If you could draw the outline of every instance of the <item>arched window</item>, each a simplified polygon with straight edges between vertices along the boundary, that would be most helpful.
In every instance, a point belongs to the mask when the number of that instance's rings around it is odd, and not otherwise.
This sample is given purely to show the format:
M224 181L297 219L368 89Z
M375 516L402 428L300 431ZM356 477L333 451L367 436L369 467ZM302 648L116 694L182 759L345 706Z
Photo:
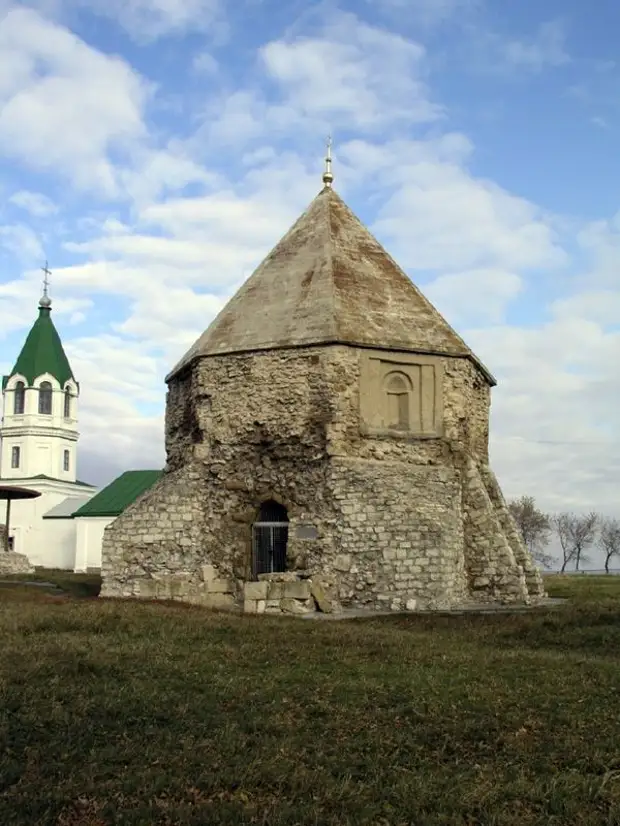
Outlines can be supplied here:
M68 386L65 391L64 398L64 418L67 419L71 418L71 391Z
M384 385L387 395L388 427L391 429L410 430L410 407L411 383L410 379L404 373L396 372L392 372L386 376Z
M20 381L16 383L14 393L14 414L18 415L24 413L25 409L25 383Z
M286 507L270 499L261 505L258 520L252 525L252 573L255 580L262 573L280 572L286 570L288 532L288 517Z
M52 415L52 386L50 382L45 381L40 384L39 391L39 401L38 410L39 414L48 415Z

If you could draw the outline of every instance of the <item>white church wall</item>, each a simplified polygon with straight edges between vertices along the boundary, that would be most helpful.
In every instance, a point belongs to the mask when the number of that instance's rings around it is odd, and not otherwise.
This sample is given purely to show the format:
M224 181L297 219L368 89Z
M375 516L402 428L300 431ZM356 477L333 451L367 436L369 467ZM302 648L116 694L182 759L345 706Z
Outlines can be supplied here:
M105 528L114 521L115 517L85 517L77 517L73 520L76 526L75 535L75 572L85 572L90 569L101 569L102 545Z
M74 560L74 529L72 525L61 528L57 523L62 522L72 523L73 520L43 520L43 515L68 497L66 491L51 492L45 490L39 498L27 500L19 500L12 503L10 531L14 538L14 551L25 554L33 565L54 568L72 569Z
M75 527L74 520L70 518L43 519L43 528L40 534L41 552L40 557L43 561L32 563L49 568L58 568L66 570L73 570L75 550Z
M76 528L74 519L42 519L46 514L69 498L73 498L76 509L96 493L96 488L83 487L50 480L25 480L24 486L39 491L42 495L35 499L13 501L11 507L10 534L13 538L13 547L15 551L25 554L33 565L48 568L59 568L73 571L75 563L76 539L75 534ZM4 514L0 503L0 523L5 523Z

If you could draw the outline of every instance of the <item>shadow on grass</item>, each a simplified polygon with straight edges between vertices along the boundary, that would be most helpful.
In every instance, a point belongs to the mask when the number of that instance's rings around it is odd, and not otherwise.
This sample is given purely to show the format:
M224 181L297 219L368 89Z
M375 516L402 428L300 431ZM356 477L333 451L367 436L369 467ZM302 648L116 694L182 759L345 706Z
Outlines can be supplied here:
M5 592L13 587L23 590L44 591L42 586L28 586L24 584L29 582L40 583L49 583L59 589L68 596L76 599L93 598L99 595L101 588L101 578L100 574L84 573L76 573L59 569L52 569L36 568L34 574L9 575L1 578L16 585L4 585ZM32 599L37 599L36 594Z

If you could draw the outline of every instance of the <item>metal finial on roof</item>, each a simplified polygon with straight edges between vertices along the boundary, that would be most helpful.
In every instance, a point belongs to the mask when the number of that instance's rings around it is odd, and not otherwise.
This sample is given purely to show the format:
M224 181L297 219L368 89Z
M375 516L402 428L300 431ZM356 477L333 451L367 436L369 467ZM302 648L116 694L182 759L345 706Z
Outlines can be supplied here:
M43 268L41 268L44 274L43 289L43 293L39 303L39 306L43 308L50 308L52 303L50 298L48 294L49 284L49 276L51 275L51 271L49 269L47 259Z
M332 140L331 136L329 136L327 142L327 151L325 161L325 170L322 179L326 187L331 187L334 177L332 173L332 158L331 154Z

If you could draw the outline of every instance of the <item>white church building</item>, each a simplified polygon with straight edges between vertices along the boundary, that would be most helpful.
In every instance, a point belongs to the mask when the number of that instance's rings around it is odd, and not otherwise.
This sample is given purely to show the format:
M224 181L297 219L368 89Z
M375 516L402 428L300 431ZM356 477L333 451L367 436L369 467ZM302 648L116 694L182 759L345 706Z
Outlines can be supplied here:
M2 381L3 413L0 429L0 484L27 488L41 493L38 498L19 500L12 504L9 537L9 550L27 557L32 566L80 571L100 569L103 531L120 513L159 477L160 471L127 471L102 490L77 479L78 416L80 390L51 317L51 302L46 289L39 303L38 314L12 370Z

